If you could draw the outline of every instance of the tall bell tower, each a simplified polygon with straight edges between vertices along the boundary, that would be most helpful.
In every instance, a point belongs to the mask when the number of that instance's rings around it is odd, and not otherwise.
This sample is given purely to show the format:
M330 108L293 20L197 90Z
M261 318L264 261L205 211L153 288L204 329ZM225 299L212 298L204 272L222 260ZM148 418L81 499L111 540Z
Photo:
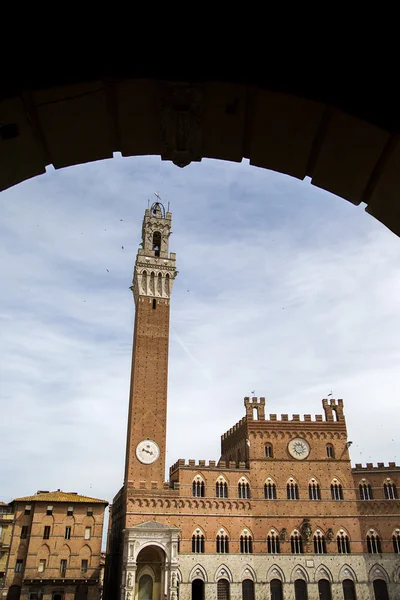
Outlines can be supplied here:
M170 307L170 296L176 274L176 257L174 253L169 254L169 237L171 233L172 214L165 211L164 206L158 201L145 211L142 228L142 238L141 247L138 251L134 271L132 289L136 308L135 317L127 440L125 474L125 487L144 488L162 488L165 474L168 361Z

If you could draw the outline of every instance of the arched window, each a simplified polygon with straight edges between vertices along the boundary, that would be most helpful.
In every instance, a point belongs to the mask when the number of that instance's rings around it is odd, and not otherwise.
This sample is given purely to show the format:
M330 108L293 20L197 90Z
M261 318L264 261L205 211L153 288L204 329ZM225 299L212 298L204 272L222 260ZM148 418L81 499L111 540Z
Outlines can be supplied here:
M270 594L271 600L283 600L282 586L282 582L278 579L272 579L270 583Z
M267 552L270 554L276 554L280 553L280 546L279 537L275 531L271 530L267 537Z
M219 498L228 498L228 487L227 482L221 479L216 482L216 497Z
M139 600L151 600L153 596L153 580L151 576L147 574L145 574L140 577L139 582L139 589L138 596Z
M350 544L348 535L343 531L342 530L338 533L337 538L337 547L338 553L343 554L350 554Z
M275 483L273 483L271 479L268 479L266 483L264 485L264 495L265 499L269 500L273 500L277 498L276 486Z
M246 579L242 581L242 600L254 600L255 596L254 591L254 583L251 579Z
M192 596L191 600L204 600L204 581L200 579L194 579L192 582Z
M205 495L205 486L204 481L203 481L199 478L194 480L193 479L192 488L192 495L195 497L204 497Z
M306 582L302 579L296 579L294 583L295 596L295 600L308 600L307 586Z
M398 554L400 554L400 529L396 529L393 534L392 539L394 552Z
M335 479L334 479L330 486L331 490L331 494L332 500L343 500L343 492L342 485Z
M298 500L299 498L299 494L298 487L297 483L294 482L294 480L290 480L287 484L287 499L292 500Z
M153 237L152 249L153 249L155 258L160 256L161 244L161 236L160 232L154 232Z
M333 458L335 457L334 448L332 444L327 444L326 447L326 452L327 458Z
M253 553L253 544L252 537L246 530L241 534L240 539L240 553L244 553L246 554Z
M181 539L179 535L178 534L177 541L177 552L180 553L180 545Z
M205 545L204 536L200 530L196 530L194 534L192 536L192 553L204 553L205 549Z
M349 579L344 579L342 583L343 592L344 600L356 600L355 586L353 580Z
M229 553L229 539L227 534L222 530L221 531L216 537L216 553L226 554Z
M301 535L300 535L297 531L292 534L291 539L291 550L292 554L302 554L303 552L303 544Z
M321 499L319 482L318 484L315 479L312 479L309 484L309 499L312 500L319 500Z
M267 443L265 446L265 457L268 458L273 458L273 448L271 443Z
M250 484L243 479L238 483L238 497L242 499L249 499L250 497Z
M368 553L373 554L380 554L381 552L381 544L379 536L374 530L370 530L370 532L367 536L366 541L367 539L367 549Z
M321 532L317 531L314 535L313 541L314 545L314 553L319 554L324 554L327 552L326 547L326 543L325 538Z
M320 579L318 582L319 599L322 600L332 600L331 590L331 586L330 582L326 579Z
M398 499L398 495L396 486L393 482L389 482L384 484L384 493L385 499Z
M375 600L389 600L389 598L386 581L382 579L375 579L373 582L373 586L374 590Z
M372 500L373 498L372 488L370 484L364 483L360 483L359 486L359 490L360 500Z
M230 584L228 580L224 579L220 579L217 583L217 600L230 600Z

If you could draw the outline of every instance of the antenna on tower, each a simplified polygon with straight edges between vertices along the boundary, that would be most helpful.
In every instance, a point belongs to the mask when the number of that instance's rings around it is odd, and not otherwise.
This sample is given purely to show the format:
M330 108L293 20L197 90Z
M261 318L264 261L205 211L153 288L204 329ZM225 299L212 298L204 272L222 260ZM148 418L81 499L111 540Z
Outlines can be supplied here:
M170 202L168 202L168 213L170 210Z
M148 199L148 208L150 208L150 199Z

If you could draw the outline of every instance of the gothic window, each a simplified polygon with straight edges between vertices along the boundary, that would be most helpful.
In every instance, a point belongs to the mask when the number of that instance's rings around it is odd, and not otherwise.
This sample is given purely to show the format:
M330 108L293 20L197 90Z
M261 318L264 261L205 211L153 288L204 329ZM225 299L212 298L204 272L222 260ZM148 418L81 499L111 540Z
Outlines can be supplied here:
M265 446L265 457L268 458L273 458L273 451L272 444L268 443Z
M389 482L384 484L384 493L385 499L398 499L398 495L396 485L393 483Z
M370 484L364 483L360 483L359 486L359 490L360 500L372 500L373 498L372 488Z
M318 585L319 599L322 600L332 600L331 587L331 586L330 582L326 579L322 579L318 581Z
M306 600L308 599L307 586L306 582L302 579L296 579L294 583L295 596L295 600Z
M320 533L322 532L316 532L313 539L314 547L314 553L317 554L324 554L327 552L326 548L326 544L325 537Z
M274 500L277 498L276 485L271 480L267 480L267 481L264 485L264 495L265 499L270 500Z
M205 551L205 543L204 536L200 530L196 530L194 534L192 536L192 553L204 553Z
M335 454L334 453L334 448L332 444L327 444L326 447L326 454L328 458L334 458Z
M220 579L217 583L217 600L230 600L230 584L228 580L224 579Z
M301 535L297 532L294 532L291 537L291 550L292 554L302 554L303 552L303 544Z
M355 587L353 580L349 579L344 579L342 583L343 592L344 600L356 600Z
M271 531L267 537L267 552L270 554L276 554L280 553L280 546L279 537L275 531L271 529Z
M321 498L320 491L320 487L318 483L317 483L315 479L312 479L308 486L309 488L309 499L312 500L320 500Z
M350 554L350 544L348 535L343 531L340 531L338 535L337 536L337 547L338 553L343 554Z
M152 303L152 307L155 311L156 307L156 299L153 299Z
M238 497L242 499L249 499L250 497L250 487L249 483L244 480L243 480L238 483Z
M228 486L226 482L222 480L220 480L216 482L216 497L219 498L228 498Z
M160 232L154 232L153 237L152 248L154 252L155 257L159 257L160 256L161 244L161 236Z
M380 539L379 537L374 530L370 530L370 531L366 538L367 544L367 552L371 554L380 554L381 552L381 544Z
M292 480L287 483L287 499L292 500L299 500L299 496L298 485Z
M192 582L192 591L191 600L204 600L205 595L204 594L204 581L201 579L194 579Z
M395 553L400 554L400 529L396 529L392 536L393 548Z
M216 552L218 553L225 554L229 553L229 539L225 532L221 533L219 533L216 537Z
M382 579L374 579L373 584L375 600L389 600L389 598L386 581Z
M253 547L252 536L246 531L245 531L241 534L240 539L240 553L248 554L253 553Z
M335 479L334 479L330 487L331 489L331 496L333 500L343 500L343 489L341 484Z
M282 583L279 579L272 579L270 583L270 594L271 600L283 600Z
M246 579L242 581L242 600L253 600L255 599L254 586L254 582L250 579Z
M193 497L204 497L205 495L205 487L204 480L203 482L200 478L192 481L192 493Z

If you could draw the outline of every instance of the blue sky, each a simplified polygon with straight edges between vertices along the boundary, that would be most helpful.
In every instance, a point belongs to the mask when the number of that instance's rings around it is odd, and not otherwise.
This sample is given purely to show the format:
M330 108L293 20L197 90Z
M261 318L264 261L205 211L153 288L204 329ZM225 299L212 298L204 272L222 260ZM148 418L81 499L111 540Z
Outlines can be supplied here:
M359 208L301 181L250 166L208 160L180 169L156 157L118 158L48 173L1 193L0 245L1 293L0 433L2 461L0 499L4 501L42 489L65 489L110 500L122 484L134 308L130 288L144 210L156 190L171 207L173 222L170 250L176 252L179 273L174 286L171 310L171 324L167 467L180 458L219 459L220 435L244 415L243 398L253 390L267 399L267 413L322 413L321 399L329 393L344 399L353 462L399 460L396 438L400 414L397 398L400 387L400 240Z

